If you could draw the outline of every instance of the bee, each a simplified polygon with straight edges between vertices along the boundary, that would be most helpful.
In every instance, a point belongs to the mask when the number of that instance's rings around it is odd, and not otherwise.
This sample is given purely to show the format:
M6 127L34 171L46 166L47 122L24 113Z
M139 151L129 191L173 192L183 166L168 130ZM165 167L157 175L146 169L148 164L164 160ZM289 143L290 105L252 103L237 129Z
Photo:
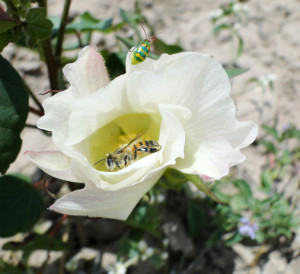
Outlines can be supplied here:
M161 148L158 142L153 140L137 141L142 137L144 133L138 135L134 138L127 144L121 146L113 152L106 154L106 157L100 160L93 165L95 165L102 161L105 161L107 169L110 171L114 171L116 169L122 169L126 167L143 156L153 153L158 152Z

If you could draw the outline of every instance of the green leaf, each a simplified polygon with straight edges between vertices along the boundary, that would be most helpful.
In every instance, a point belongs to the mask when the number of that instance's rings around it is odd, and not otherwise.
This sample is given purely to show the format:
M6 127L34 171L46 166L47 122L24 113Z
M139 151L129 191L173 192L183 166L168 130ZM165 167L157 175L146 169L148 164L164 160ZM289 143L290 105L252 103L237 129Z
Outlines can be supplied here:
M130 49L135 46L137 46L137 45L134 41L134 40L126 38L120 37L122 36L117 35L117 37L116 35L117 39L124 43L125 46L129 49Z
M222 235L223 237L224 231L222 230L217 229L213 231L210 235L208 239L205 244L207 248L208 247L211 247L217 244L222 240Z
M25 239L24 240L23 242L9 242L7 243L3 246L3 250L18 251L23 251L27 253L30 253L36 250L58 251L61 251L65 249L65 246L63 242L59 239L57 239L47 235L35 235L34 239L30 238L29 240Z
M0 273L11 274L28 274L24 271L22 272L20 268L17 266L12 265L6 262L4 262L0 257Z
M290 152L286 149L283 154L279 159L279 160L283 165L287 165L291 164L292 160L291 159Z
M13 27L17 26L21 24L21 22L17 21L9 16L0 6L0 34L5 32L10 29L15 28Z
M26 22L27 24L25 30L26 28L26 33L28 37L29 45L32 46L40 39L45 39L51 36L53 24L50 20L46 18L46 9L44 8L33 8L28 11L26 18Z
M269 193L271 190L273 183L272 176L269 170L266 170L261 173L261 180L262 190L267 193Z
M158 229L157 230L158 222L157 220L158 216L158 211L156 206L152 206L148 204L142 204L137 207L129 217L126 222L128 225L142 230L147 231L157 237L159 237L160 233Z
M108 31L111 27L113 18L109 18L104 20L99 20L92 16L89 12L86 12L81 15L76 17L73 21L66 26L66 30L71 31L79 32L88 31L98 30L99 31Z
M142 239L144 235L144 233L140 231L135 230L131 230L129 233L129 235L121 240L120 245L120 254L127 257L131 258L139 256L138 244Z
M149 262L153 265L155 269L160 269L164 266L165 262L166 261L162 259L160 255L161 254L156 254L152 255L149 259Z
M237 195L233 196L230 202L230 206L234 212L240 213L242 211L248 208L249 207L248 203L248 199L247 198L246 200L244 195Z
M169 45L165 43L161 40L159 39L155 39L154 43L155 51L158 51L160 53L174 54L176 53L183 52L183 48L178 45Z
M61 17L59 16L50 16L48 17L51 22L52 22L53 26L53 28L52 28L55 33L58 32L61 22Z
M273 142L263 140L259 142L261 143L260 144L264 146L267 152L275 154L277 153L277 151L276 147Z
M213 34L217 35L221 30L226 29L230 29L230 26L227 24L219 24L221 25L217 25L213 30Z
M248 198L251 197L252 197L252 192L250 187L248 183L244 180L240 179L237 179L233 181L233 183L239 190L241 194L242 195Z
M249 208L249 201L252 201L248 199L243 195L238 194L238 195L233 196L231 200L230 201L230 206L234 212L239 213L240 213L244 210L248 208Z
M282 136L280 137L280 141L282 141L289 138L295 138L299 140L300 140L300 130L299 130L294 126L290 126L290 127L282 132Z
M276 128L267 126L268 125L262 125L262 128L268 133L276 139L274 140L279 140L278 132L277 132Z
M215 195L222 203L227 204L231 201L230 200L231 197L218 189L219 188L213 188L213 192Z
M24 87L22 79L16 71L7 60L5 60L0 54L0 171L3 175L7 170L9 166L16 158L20 150L21 146L20 132L23 130L28 113L29 108L28 103L28 95Z
M238 47L236 56L236 60L242 53L244 48L244 43L242 37L238 35Z
M44 209L44 206L42 198L37 190L30 185L27 181L24 181L17 177L12 175L7 175L0 178L0 224L1 222L0 231L0 237L7 237L12 236L19 232L25 232L32 228L35 223L39 220Z
M189 205L187 214L188 230L190 236L194 241L201 234L206 222L206 216L203 210L200 206L198 202L195 200L191 200Z
M136 29L137 24L136 21L137 17L131 14L127 11L121 8L120 9L120 14L123 20L129 24L133 29Z
M187 182L188 180L184 174L179 171L175 169L171 169L171 167L169 170L168 168L164 174L165 178L171 183L176 184L182 184Z
M12 37L12 32L9 30L5 31L7 32L2 32L0 35L0 51L1 53L3 49L7 46L10 41Z
M225 70L229 78L233 78L234 77L242 74L247 72L248 70L249 72L249 68L225 68Z
M102 55L105 61L106 66L109 73L110 77L111 80L125 73L126 72L124 62L123 64L121 59L120 59L118 54L114 53L110 54L106 49L105 51L101 51L101 55Z
M225 244L228 246L230 246L241 241L243 238L243 237L239 232L235 232L230 238L225 241Z

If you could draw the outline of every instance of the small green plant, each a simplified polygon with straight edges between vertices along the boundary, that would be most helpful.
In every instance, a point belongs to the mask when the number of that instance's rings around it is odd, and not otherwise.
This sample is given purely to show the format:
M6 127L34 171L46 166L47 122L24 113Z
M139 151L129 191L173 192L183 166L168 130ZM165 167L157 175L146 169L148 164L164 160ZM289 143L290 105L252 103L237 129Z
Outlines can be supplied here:
M263 199L255 198L248 183L245 180L237 179L225 181L218 181L214 187L215 194L224 202L224 206L218 206L213 219L216 226L216 230L208 241L209 245L215 243L217 239L214 235L220 235L228 246L248 238L261 244L265 243L268 244L278 240L280 236L284 236L290 240L293 230L298 226L299 222L293 212L293 208L289 200L279 193L272 193ZM236 193L229 195L221 194L218 190L230 187L234 186Z
M239 58L242 53L244 49L244 42L241 34L240 29L242 25L248 23L248 8L247 4L242 3L236 0L232 0L229 4L222 6L220 9L212 11L209 15L211 21L214 25L213 34L218 35L221 31L226 30L230 33L232 41L237 40L237 47L234 46L232 47L237 49L232 58L232 64Z

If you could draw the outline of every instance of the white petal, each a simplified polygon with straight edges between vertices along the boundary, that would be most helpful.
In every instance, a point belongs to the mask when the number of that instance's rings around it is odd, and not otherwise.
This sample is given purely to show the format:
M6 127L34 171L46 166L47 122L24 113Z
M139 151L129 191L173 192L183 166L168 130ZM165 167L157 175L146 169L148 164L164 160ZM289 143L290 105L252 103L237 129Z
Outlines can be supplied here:
M183 54L166 55L162 55L160 59L144 71L140 70L136 70L128 74L127 88L128 96L131 100L132 107L137 111L141 111L146 108L147 110L156 111L159 103L179 105L192 109L200 108L200 99L205 105L212 104L216 101L224 97L224 92L228 97L230 90L230 84L226 73L220 64L208 56L195 53L181 53Z
M168 163L168 165L176 163L176 158L184 158L185 136L185 131L183 127L182 122L190 117L190 111L184 107L172 105L168 105L160 104L159 109L162 117L162 121L159 141L162 147L163 153L163 157L162 161L164 164Z
M120 76L112 81L105 88L98 90L98 91L75 102L72 107L72 111L68 123L69 127L68 130L68 138L65 145L70 145L78 143L103 126L107 124L112 120L123 115L129 111L127 100L125 96L125 90L124 88L126 79L125 76Z
M242 123L239 121L233 129L232 126L222 130L218 130L217 128L208 130L203 127L203 136L200 131L194 130L194 136L192 133L186 144L186 154L188 157L183 161L179 160L176 167L183 172L219 179L228 174L229 168L244 161L245 157L240 151L240 149L252 143L257 136L258 128L256 124L250 121ZM193 132L193 128L191 126L189 131Z
M138 183L116 191L108 191L97 188L91 183L87 184L85 189L74 191L64 196L55 202L50 208L50 209L60 213L80 216L99 217L111 218L115 219L126 220L128 216L143 195L152 187L162 174L164 170L160 169L155 172L150 172L144 180Z
M244 157L238 150L253 142L257 134L257 126L251 122L239 123L236 119L236 110L233 101L230 96L230 83L226 73L220 64L208 56L195 53L183 53L169 56L164 55L156 62L150 60L148 68L139 65L133 66L128 65L130 70L127 87L131 105L137 112L146 109L150 111L156 111L159 103L181 105L191 110L193 118L185 120L184 125L186 134L185 153L185 160L178 160L177 168L184 172L203 175L218 179L227 174L231 166L243 161Z
M68 181L75 182L83 182L82 180L74 175L72 171L71 158L62 153L58 151L26 151L24 154L27 158L48 174L56 178Z
M43 107L46 114L38 120L37 126L42 129L49 131L52 131L54 138L60 140L60 142L64 142L67 137L68 131L68 122L71 111L71 107L72 103L76 100L76 98L73 93L71 88L66 90L48 98L43 102Z
M76 95L76 97L81 97L92 93L105 86L109 83L109 79L103 58L97 51L94 47L87 46L80 51L77 61L73 63L68 64L64 67L63 71L67 79L70 83L72 87L73 91Z

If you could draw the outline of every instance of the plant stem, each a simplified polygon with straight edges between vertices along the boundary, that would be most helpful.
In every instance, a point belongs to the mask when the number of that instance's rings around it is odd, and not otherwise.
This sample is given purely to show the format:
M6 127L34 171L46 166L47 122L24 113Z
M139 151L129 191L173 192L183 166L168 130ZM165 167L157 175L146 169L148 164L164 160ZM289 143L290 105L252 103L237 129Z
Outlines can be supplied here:
M26 127L37 129L37 126L32 124L25 124L25 128Z
M64 6L62 17L59 30L58 32L56 48L55 53L56 62L57 62L59 68L60 63L60 60L62 51L63 39L68 18L70 6L71 4L71 0L66 0Z
M83 48L81 47L83 47L83 43L81 39L81 34L80 33L76 31L76 34L75 32L79 45L79 47Z
M39 0L37 1L39 6L42 7L44 7L46 10L47 12L47 0Z
M248 273L253 274L255 273L255 267L257 266L260 259L262 255L269 251L271 249L265 244L263 244L263 246L262 244L256 253L254 258L250 266L251 266L250 272Z
M33 92L25 82L23 83L25 87L25 88L27 91L29 95L34 101L39 108L41 112L42 110L43 112L43 107L42 105Z
M182 173L190 182L194 184L197 188L198 189L202 192L203 192L207 195L212 199L222 205L224 204L213 194L213 193L206 185L206 184L202 182L202 180L198 177L200 176L190 174Z
M45 58L48 71L48 75L50 83L51 89L55 90L59 90L58 79L58 70L55 58L54 57L51 44L51 40L52 39L48 38L40 42L42 46L42 47ZM38 0L38 5L41 7L45 8L47 13L47 1L45 0Z
M56 90L60 89L59 88L58 81L58 74L56 61L53 54L51 46L51 42L49 38L41 42L42 43L42 47L45 57L48 70L48 75L50 82L51 89Z
M19 21L20 21L20 17L19 17L17 9L13 2L11 0L7 0L6 3L6 4L9 10L10 8L11 12L12 13L10 13L14 19L18 20Z
M29 107L29 111L41 117L41 116L45 115L44 114L43 110L38 110L30 106Z

